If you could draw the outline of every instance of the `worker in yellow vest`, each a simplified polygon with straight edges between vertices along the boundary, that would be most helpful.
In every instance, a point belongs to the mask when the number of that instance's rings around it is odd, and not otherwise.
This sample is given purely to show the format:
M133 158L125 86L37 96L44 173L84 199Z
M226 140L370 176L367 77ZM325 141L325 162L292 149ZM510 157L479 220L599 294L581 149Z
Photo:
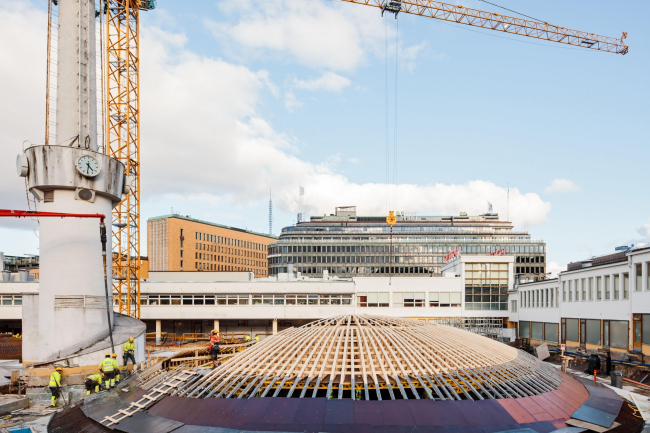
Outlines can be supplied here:
M120 374L119 363L117 360L117 354L113 352L112 357L115 379L116 383L119 383L120 379Z
M98 373L88 376L85 382L86 391L86 395L90 395L94 389L95 393L99 392L100 388L103 378L101 374Z
M98 366L99 370L103 373L105 382L106 388L109 389L115 386L114 365L113 361L110 353L106 353L105 358Z
M256 335L254 339L256 343L260 341L260 339L259 335Z
M49 387L52 394L51 401L51 407L55 407L57 403L60 396L61 388L61 377L62 367L56 367L55 371L51 374L49 382Z
M128 341L124 344L123 349L124 349L123 362L123 370L124 368L125 370L129 360L135 365L136 363L134 354L135 350L135 346L134 339L133 337L130 337Z
M246 334L245 337L245 342L247 343L251 341L251 337L250 334Z

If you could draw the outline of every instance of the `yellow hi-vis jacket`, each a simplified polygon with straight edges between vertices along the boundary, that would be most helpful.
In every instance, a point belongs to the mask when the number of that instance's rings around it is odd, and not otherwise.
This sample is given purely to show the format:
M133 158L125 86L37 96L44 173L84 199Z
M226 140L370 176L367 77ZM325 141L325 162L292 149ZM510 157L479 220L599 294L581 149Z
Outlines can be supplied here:
M119 364L117 360L118 359L112 359L114 369L117 370L119 370Z
M89 379L99 383L101 383L103 379L103 377L101 374L97 373L98 374L94 374L87 377L87 379Z
M98 367L100 371L106 372L110 372L114 370L114 366L113 361L110 357L104 358L100 363Z
M134 352L135 348L135 342L131 342L127 341L124 345L124 352L130 352L128 351Z
M50 387L60 387L61 385L61 375L60 373L55 371L51 374L49 384Z

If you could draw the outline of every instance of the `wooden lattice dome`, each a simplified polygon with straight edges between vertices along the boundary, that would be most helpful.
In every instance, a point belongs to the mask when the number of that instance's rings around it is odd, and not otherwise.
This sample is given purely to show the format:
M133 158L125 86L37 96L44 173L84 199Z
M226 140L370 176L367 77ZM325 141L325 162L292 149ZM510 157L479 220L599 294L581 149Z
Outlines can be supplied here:
M291 328L261 342L235 356L217 369L203 371L202 375L175 395L199 398L308 397L351 398L366 400L427 398L436 400L489 399L524 397L540 394L556 389L562 383L558 372L551 366L523 352L502 343L456 328L413 320L364 315L346 315L319 320L298 328Z

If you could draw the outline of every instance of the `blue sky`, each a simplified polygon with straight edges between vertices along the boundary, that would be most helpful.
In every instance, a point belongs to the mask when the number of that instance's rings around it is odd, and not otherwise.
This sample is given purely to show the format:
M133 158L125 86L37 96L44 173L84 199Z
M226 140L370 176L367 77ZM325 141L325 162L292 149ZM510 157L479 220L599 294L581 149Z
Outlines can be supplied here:
M360 214L383 215L389 208L422 214L477 213L486 211L488 200L506 218L506 185L510 184L510 216L516 225L548 243L548 260L562 266L570 261L608 252L616 245L649 240L650 208L645 192L648 186L648 78L650 31L641 19L650 11L650 4L640 1L527 2L503 0L496 3L560 26L616 37L627 30L630 53L625 57L405 15L382 19L378 9L335 1L303 0L216 2L176 2L160 0L157 9L142 15L142 219L176 210L185 215L264 232L268 231L268 190L274 190L274 233L294 222L298 206L298 184L305 186L302 211L312 214L330 213L336 205L357 205ZM5 47L5 57L16 61L0 67L4 99L0 174L0 193L10 207L25 208L24 187L14 173L13 162L23 140L42 143L45 62L44 55L46 18L40 4L10 1L0 7L1 32L5 37L23 35L17 47ZM37 240L28 223L0 222L0 249L13 254L37 253ZM469 0L462 5L510 15L484 2ZM390 181L394 178L398 187L386 186L386 141L389 137ZM395 70L397 40L397 84Z

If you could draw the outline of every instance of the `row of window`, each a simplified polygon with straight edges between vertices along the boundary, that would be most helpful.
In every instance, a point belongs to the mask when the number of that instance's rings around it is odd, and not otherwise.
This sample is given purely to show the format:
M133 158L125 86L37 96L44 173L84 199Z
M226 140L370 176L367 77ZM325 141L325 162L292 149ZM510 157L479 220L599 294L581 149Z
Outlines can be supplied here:
M461 253L492 253L503 250L508 254L519 253L544 253L544 246L511 246L503 245L499 246L491 245L453 245L406 245L392 246L392 252L397 253L441 253L445 254L458 248ZM385 253L391 252L389 245L368 246L346 245L289 245L285 246L274 246L270 247L270 254L301 253ZM538 259L526 258L529 260L540 260L538 255Z
M336 267L304 266L296 266L293 270L306 274L312 274L321 275L325 270L332 274L340 275L343 274L383 274L387 275L392 274L421 274L440 273L440 267L420 267L416 266L406 267L399 266L391 267L388 266L384 267L360 266ZM270 269L271 274L288 273L288 267L276 267Z
M202 251L215 252L226 254L255 258L265 258L266 252L247 251L239 249L226 247L222 247L217 245L213 245L200 243L195 243L195 249ZM183 249L180 252L181 257L183 257ZM181 244L181 249L183 246Z
M265 266L264 262L254 260L224 256L202 253L195 253L195 259L201 260L222 262L226 263L230 263L248 265L259 267Z
M202 241L227 245L237 246L238 247L256 250L266 250L266 245L232 238L214 235L207 234L205 233L195 232L195 239ZM181 229L181 236L183 236L183 229Z
M396 256L392 257L388 256L340 256L293 256L273 257L270 259L272 264L292 263L296 264L307 263L385 263L444 263L443 256Z
M559 343L558 335L563 343L567 341L582 345L589 344L624 349L629 349L629 321L585 319L561 318L561 324L521 321L519 323L519 337L554 343ZM637 315L642 316L642 320L635 322L635 330L634 339L640 343L650 344L650 315Z
M237 271L252 272L256 275L262 276L267 274L267 269L256 269L243 266L237 266L221 265L210 263L195 262L195 269L210 271ZM180 262L180 267L183 268L183 259Z
M141 305L157 305L169 306L192 305L307 305L352 305L352 294L340 295L320 295L266 294L231 294L209 295L156 295L150 294L141 296L140 301Z
M0 297L0 306L9 306L22 305L22 296L20 295L3 295L1 296Z

